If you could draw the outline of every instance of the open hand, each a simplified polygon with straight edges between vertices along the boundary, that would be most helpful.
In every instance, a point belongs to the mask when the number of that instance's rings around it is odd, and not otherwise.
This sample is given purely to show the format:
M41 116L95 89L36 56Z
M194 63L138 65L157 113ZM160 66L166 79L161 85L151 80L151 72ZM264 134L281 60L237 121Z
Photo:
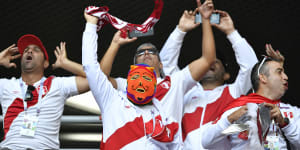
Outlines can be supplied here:
M15 44L13 44L7 48L0 53L0 65L5 66L3 67L9 68L13 67L16 68L16 64L11 62L11 61L21 57L21 54L16 54L19 52L17 46L16 48Z

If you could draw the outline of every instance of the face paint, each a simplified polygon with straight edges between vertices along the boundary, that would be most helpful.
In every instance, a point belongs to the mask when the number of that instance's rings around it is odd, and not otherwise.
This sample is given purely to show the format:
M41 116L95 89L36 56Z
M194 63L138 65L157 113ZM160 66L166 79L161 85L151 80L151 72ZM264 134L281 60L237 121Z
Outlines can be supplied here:
M133 103L137 105L143 105L148 104L152 102L152 99L155 93L156 87L156 75L153 67L149 67L148 65L142 64L137 64L135 65L131 65L131 68L128 74L127 81L127 98Z

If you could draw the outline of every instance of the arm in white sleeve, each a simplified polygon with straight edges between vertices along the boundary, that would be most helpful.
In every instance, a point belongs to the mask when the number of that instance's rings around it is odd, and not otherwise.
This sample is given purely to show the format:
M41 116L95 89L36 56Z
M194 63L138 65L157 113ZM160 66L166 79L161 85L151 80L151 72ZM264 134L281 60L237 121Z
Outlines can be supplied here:
M235 55L238 64L240 68L237 76L236 79L232 85L233 85L234 91L231 91L235 99L236 98L241 96L239 95L246 94L250 90L251 86L251 81L250 79L252 67L258 62L255 52L253 49L245 39L241 37L241 36L236 29L235 31L228 35L227 37L230 42L231 42Z
M220 143L229 142L227 139L227 135L222 134L221 132L225 129L231 124L228 120L226 114L226 117L222 117L216 124L212 124L212 122L205 124L202 128L202 136L201 141L203 148L208 149L221 149L223 148L219 147L223 145L217 143ZM225 144L228 145L230 144Z
M2 96L3 94L2 95L3 91L3 87L5 84L5 79L0 79L0 104L2 101Z
M180 51L183 41L184 37L186 34L186 32L181 31L177 26L174 30L170 35L162 48L159 55L163 66L164 73L167 75L171 75L171 74L180 70L178 66L178 61L180 53Z
M294 147L299 148L300 146L300 115L300 109L296 107L292 107L291 105L293 111L292 112L294 116L292 117L294 117L290 122L288 125L281 129L284 133L286 137L290 143L292 147Z
M84 69L85 72L89 83L90 88L102 112L106 111L104 110L105 106L109 104L111 100L111 97L114 91L114 89L104 73L101 71L100 66L97 60L97 44L98 36L96 30L97 26L93 24L87 23L86 26L85 30L83 34L82 45L82 61Z

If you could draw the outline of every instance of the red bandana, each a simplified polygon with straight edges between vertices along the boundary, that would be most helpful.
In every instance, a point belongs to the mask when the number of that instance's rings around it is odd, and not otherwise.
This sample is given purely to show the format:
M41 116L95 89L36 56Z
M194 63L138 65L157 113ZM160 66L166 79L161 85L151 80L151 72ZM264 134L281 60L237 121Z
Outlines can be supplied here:
M125 38L127 34L126 32L129 31L136 30L140 31L144 33L146 32L159 21L161 14L163 6L163 0L154 0L155 4L154 9L149 18L142 24L133 24L129 23L111 15L108 13L109 9L107 6L99 7L94 6L90 6L85 9L85 12L89 14L99 18L98 26L98 30L99 30L105 25L109 23L111 23L116 29L121 30L121 37Z

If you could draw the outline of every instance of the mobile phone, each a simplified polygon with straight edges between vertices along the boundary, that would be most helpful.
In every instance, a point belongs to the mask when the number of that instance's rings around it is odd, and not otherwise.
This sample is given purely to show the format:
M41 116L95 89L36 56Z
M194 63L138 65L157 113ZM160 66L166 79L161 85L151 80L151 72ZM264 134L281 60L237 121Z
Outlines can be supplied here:
M129 38L138 37L150 36L154 35L154 30L152 26L148 31L144 33L140 31L136 30L132 30L130 33L128 30L128 36Z
M220 22L220 14L218 13L212 13L211 17L210 18L210 23L219 24ZM202 23L201 17L200 13L197 13L195 17L195 23Z

